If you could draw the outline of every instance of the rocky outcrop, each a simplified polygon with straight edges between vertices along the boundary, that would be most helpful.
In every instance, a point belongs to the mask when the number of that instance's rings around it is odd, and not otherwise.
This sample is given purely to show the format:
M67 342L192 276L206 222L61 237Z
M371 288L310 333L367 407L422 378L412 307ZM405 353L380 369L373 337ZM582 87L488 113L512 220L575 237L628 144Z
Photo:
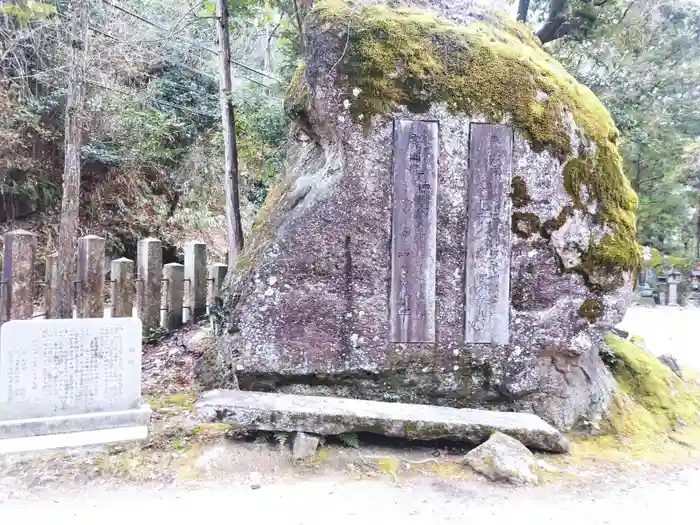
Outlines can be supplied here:
M534 412L562 430L597 418L606 411L614 389L614 379L597 355L603 333L620 321L628 303L639 252L634 239L636 197L624 175L616 147L617 131L607 111L588 89L580 85L544 51L525 26L458 9L450 1L409 3L420 11L367 2L351 4L336 0L315 4L304 20L307 54L289 89L286 108L297 123L284 177L270 193L228 287L229 334L220 341L221 356L236 370L241 388L490 409ZM393 344L389 328L392 245L392 180L394 119L439 121L435 288L435 344ZM465 343L465 254L473 247L466 245L470 130L474 123L503 123L513 128L510 259L510 306L507 316L508 342Z

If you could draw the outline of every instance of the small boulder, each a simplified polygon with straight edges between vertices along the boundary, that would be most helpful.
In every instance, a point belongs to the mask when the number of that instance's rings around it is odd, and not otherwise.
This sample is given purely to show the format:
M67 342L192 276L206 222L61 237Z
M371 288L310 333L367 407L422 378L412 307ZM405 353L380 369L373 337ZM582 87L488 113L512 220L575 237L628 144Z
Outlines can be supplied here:
M486 442L467 453L462 462L468 465L477 472L495 481L506 481L517 484L535 483L539 482L532 470L536 463L533 454L521 443L515 439L497 431Z
M301 432L297 432L294 439L292 449L293 457L296 459L302 459L312 457L315 455L319 444L319 440L317 437Z
M680 378L682 379L682 372L676 358L669 354L665 354L658 357L658 360L666 366L672 371Z

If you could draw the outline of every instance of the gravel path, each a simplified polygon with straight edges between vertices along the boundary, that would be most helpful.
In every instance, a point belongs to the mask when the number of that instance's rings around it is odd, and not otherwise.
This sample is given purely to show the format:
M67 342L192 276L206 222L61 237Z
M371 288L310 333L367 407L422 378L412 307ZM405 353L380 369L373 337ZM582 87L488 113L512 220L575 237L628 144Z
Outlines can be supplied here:
M688 467L682 471L641 481L599 484L571 490L560 487L523 488L517 489L472 481L456 482L423 478L397 486L388 481L350 481L346 479L323 478L294 483L281 481L254 490L247 484L222 484L191 489L178 488L148 489L140 488L104 489L96 488L69 495L45 495L39 500L0 504L0 523L29 525L51 523L59 525L130 523L164 523L169 525L244 521L265 525L373 524L391 525L473 523L533 525L554 524L581 525L645 523L660 523L672 516L686 515L690 521L696 513L696 499L700 485L700 468Z
M657 355L668 353L672 354L681 362L700 370L700 352L698 346L698 337L700 333L700 308L662 307L634 307L629 309L619 327L644 338L647 348Z

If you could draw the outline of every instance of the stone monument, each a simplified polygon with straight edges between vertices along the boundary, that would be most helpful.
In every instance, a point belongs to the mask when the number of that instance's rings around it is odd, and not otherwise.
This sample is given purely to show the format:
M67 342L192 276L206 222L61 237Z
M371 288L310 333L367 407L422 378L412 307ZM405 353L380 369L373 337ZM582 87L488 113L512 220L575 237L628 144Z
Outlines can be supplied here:
M141 321L136 318L96 318L90 319L40 320L14 320L3 324L0 330L0 453L71 447L110 442L143 439L147 438L150 409L141 403Z
M631 297L633 275L641 259L635 236L636 196L622 170L616 127L603 105L546 52L526 26L482 12L471 12L468 2L353 2L335 0L307 6L304 21L306 57L289 87L286 108L296 122L285 174L269 195L227 289L228 333L219 343L219 357L235 371L241 388L466 407L534 412L563 430L605 414L616 384L597 354L604 332L619 323Z

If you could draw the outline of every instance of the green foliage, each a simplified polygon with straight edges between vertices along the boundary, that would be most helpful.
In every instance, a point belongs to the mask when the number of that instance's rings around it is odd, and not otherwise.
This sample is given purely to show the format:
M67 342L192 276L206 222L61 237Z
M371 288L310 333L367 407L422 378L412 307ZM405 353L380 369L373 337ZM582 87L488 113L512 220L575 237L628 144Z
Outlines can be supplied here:
M143 337L143 344L156 344L163 340L167 335L167 330L162 327L155 327L153 328L149 328Z
M41 2L36 2L32 0L28 0L22 4L18 4L0 5L0 15L9 15L14 17L22 24L46 18L56 13L56 7L52 4Z
M344 434L340 434L338 437L343 444L348 447L358 449L361 447L359 438L356 434L352 433L346 433Z
M640 243L654 247L666 253L677 251L687 252L692 246L695 233L693 214L696 208L700 186L700 173L697 169L700 131L700 47L697 40L697 29L700 25L700 4L686 0L670 3L642 0L637 2L608 2L598 13L606 12L604 23L598 25L595 31L558 41L551 49L573 75L592 89L609 108L623 137L620 148L633 187L639 196L638 229Z
M252 203L259 206L265 199L270 186L274 183L282 169L286 149L289 121L284 112L282 101L253 86L247 86L234 94L237 110L236 131L239 138L238 151L244 170L243 191L246 198Z

